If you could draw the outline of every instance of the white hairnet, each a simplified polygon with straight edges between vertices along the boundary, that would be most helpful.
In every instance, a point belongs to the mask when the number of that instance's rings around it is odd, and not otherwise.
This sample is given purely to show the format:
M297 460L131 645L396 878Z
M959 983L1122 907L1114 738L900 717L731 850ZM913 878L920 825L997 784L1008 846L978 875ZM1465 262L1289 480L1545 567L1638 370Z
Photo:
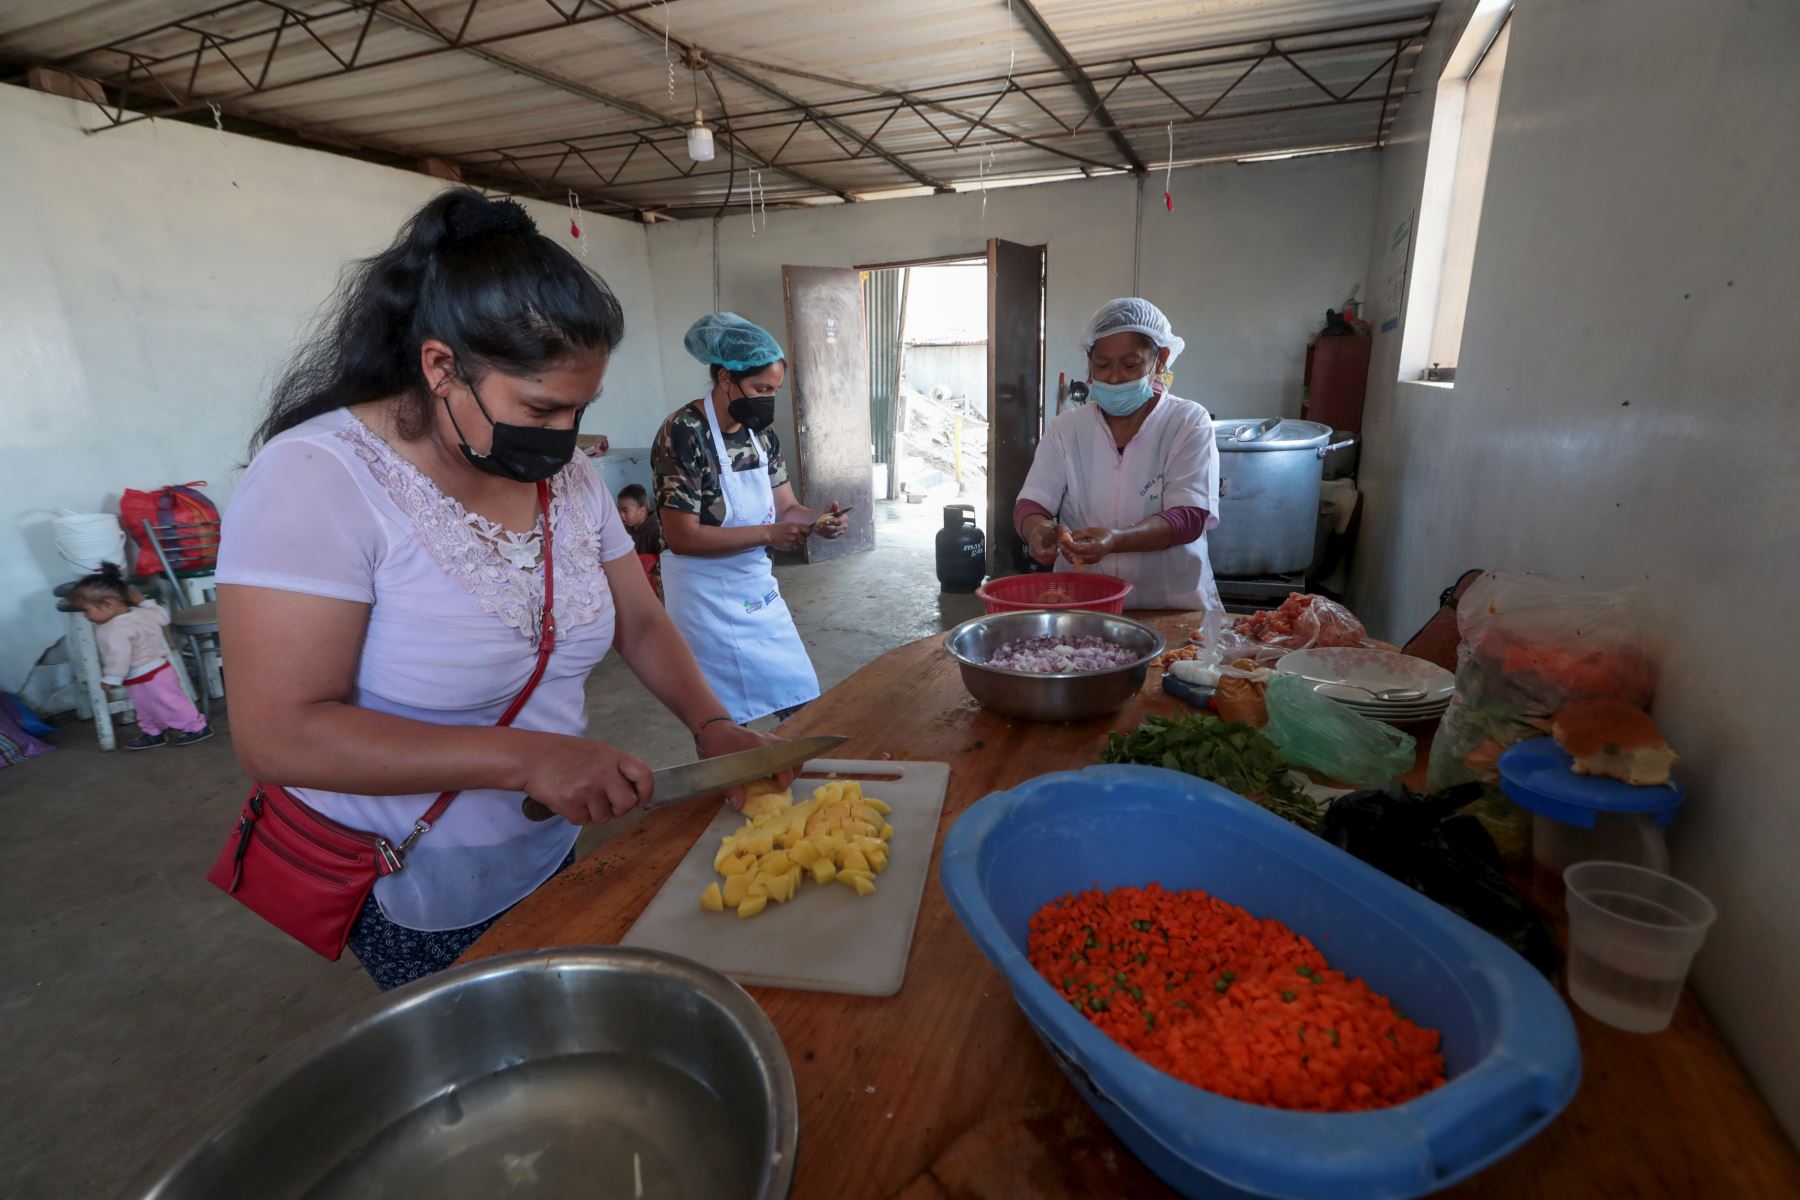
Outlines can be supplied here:
M1082 344L1084 351L1090 352L1097 341L1112 334L1128 332L1141 334L1148 337L1159 349L1169 349L1168 364L1172 365L1185 346L1184 340L1173 333L1170 323L1161 310L1147 300L1135 297L1113 299L1101 306L1091 318L1083 334Z

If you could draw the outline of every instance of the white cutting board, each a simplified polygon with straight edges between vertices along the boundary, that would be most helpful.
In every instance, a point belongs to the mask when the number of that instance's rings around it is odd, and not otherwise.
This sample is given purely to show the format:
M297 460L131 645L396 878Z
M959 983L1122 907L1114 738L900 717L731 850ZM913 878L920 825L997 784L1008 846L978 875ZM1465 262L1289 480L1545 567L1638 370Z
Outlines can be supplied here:
M743 825L745 818L729 809L722 810L626 934L620 944L666 951L703 963L746 985L882 996L900 991L922 895L933 854L950 769L947 763L815 759L792 788L796 803L806 801L831 772L842 778L861 778L864 793L891 805L889 868L875 877L877 892L864 898L841 884L817 885L807 879L792 902L769 905L761 915L745 920L729 909L719 914L700 909L699 898L708 883L721 880L712 865L722 837Z

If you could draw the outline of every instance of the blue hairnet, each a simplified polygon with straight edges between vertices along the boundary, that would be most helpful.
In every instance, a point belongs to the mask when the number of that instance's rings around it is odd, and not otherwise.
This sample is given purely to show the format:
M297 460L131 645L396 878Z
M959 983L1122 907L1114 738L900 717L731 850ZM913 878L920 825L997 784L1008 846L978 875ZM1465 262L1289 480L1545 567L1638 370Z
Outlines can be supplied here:
M763 328L731 312L719 312L703 317L692 325L684 337L684 346L691 355L703 363L715 364L732 371L754 370L785 358L785 354L778 342Z
M1111 300L1095 312L1083 334L1082 343L1084 351L1090 352L1096 342L1109 335L1124 332L1138 333L1150 339L1157 348L1169 350L1168 365L1172 365L1185 346L1184 340L1175 334L1168 319L1154 304L1142 298L1130 297Z

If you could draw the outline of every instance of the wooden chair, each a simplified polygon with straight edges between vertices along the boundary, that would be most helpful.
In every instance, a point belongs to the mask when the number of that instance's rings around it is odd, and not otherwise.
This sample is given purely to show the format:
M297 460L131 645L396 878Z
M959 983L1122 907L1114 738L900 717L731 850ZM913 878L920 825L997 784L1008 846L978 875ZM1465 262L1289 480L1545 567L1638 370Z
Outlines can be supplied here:
M186 640L203 713L210 723L210 699L215 695L222 695L222 681L217 665L222 653L216 600L195 603L188 590L189 580L211 576L219 541L219 524L213 521L183 525L160 525L148 520L143 522L144 532L171 585L171 632ZM174 561L200 561L204 566L176 568Z

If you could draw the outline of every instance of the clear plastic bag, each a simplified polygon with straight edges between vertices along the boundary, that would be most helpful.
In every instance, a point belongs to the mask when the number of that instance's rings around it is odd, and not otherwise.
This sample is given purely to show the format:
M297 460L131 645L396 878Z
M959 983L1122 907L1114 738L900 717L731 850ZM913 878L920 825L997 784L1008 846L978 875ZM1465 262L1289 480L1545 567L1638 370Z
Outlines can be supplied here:
M1292 651L1320 647L1356 647L1390 649L1394 647L1368 637L1364 626L1350 611L1327 597L1295 592L1276 609L1255 613L1237 619L1234 625L1219 632L1218 653L1224 663L1247 658L1260 666L1271 667L1284 655Z
M1652 633L1630 589L1610 592L1586 591L1537 575L1489 572L1469 588L1458 604L1459 647L1456 695L1443 718L1431 752L1430 785L1434 791L1472 780L1496 781L1498 755L1518 741L1547 734L1555 714L1574 700L1613 698L1646 709L1654 697L1660 656Z
M1270 682L1266 696L1269 718L1263 733L1276 743L1292 764L1313 769L1330 778L1358 788L1384 787L1413 768L1416 756L1416 740L1404 732L1365 717L1314 691L1312 685L1298 676L1285 675Z

